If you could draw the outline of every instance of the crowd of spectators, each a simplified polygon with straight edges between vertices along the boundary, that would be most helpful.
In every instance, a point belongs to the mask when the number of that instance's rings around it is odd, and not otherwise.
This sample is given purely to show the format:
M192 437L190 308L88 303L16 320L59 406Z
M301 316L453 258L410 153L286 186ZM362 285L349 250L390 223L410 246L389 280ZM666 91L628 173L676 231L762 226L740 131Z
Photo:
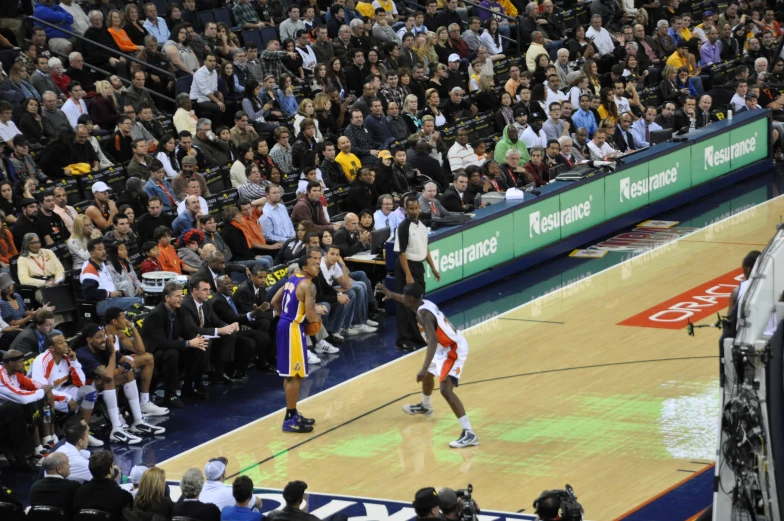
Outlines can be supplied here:
M6 349L0 374L0 438L12 440L8 461L21 468L46 460L47 474L67 472L61 458L41 460L43 454L64 452L85 481L109 488L111 464L83 451L104 444L88 430L96 400L104 406L110 441L133 444L164 429L144 420L209 396L203 375L214 385L243 383L251 366L272 372L275 356L274 318L268 302L286 278L278 273L315 247L323 252L316 302L325 326L310 342L309 363L336 352L347 336L375 334L381 314L372 289L380 275L349 258L371 250L373 230L389 228L392 236L407 216L403 201L412 202L433 219L472 212L485 193L550 182L552 167L569 169L585 161L611 159L652 146L651 133L664 129L681 134L713 124L732 111L771 110L773 157L782 160L784 60L775 52L783 33L772 5L760 0L732 1L725 7L702 1L699 12L680 0L482 1L478 7L453 0L377 1L184 0L159 13L155 3L10 0L0 13L0 298L0 348ZM68 298L92 305L96 323L84 324L76 340L58 331L80 321ZM174 273L156 303L145 299L145 274ZM492 135L477 141L458 122L481 117L490 121ZM121 171L125 189L113 191L100 173ZM118 386L130 410L129 422L118 415ZM207 199L217 195L235 202L216 209ZM72 180L77 178L85 200L73 200ZM140 507L127 497L115 506ZM232 22L211 22L220 11ZM85 485L73 494L86 500ZM145 317L136 329L134 315Z

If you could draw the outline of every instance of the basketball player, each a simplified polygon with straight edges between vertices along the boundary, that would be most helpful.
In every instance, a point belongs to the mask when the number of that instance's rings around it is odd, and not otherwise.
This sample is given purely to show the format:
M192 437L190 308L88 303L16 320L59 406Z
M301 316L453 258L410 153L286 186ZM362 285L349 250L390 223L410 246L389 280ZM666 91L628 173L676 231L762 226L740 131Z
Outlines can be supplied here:
M322 321L315 309L316 286L311 281L320 274L320 258L308 256L298 259L299 273L294 273L272 298L271 305L280 318L277 327L277 373L284 378L284 391L286 399L286 414L282 427L283 432L311 433L316 420L303 417L296 409L299 394L301 379L308 376L305 327L303 321L313 324Z
M381 283L375 288L384 295L384 300L391 298L412 309L416 314L418 324L426 339L427 347L424 363L416 378L417 382L422 382L422 396L421 403L403 406L403 410L408 414L421 414L427 416L433 416L433 408L431 402L431 395L434 388L434 375L439 378L441 395L445 398L461 424L462 432L458 439L449 443L451 448L460 448L479 445L478 437L473 431L462 403L453 390L457 386L468 352L468 344L466 340L448 320L435 304L427 300L423 300L424 288L416 283L405 285L402 295L390 291Z

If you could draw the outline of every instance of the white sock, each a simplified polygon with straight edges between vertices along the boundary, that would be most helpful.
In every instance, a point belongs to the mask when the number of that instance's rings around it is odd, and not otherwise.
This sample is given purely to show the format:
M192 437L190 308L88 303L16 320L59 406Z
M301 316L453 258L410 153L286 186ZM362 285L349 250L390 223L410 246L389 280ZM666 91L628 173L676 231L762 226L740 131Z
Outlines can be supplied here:
M139 394L140 400L140 405L144 405L150 401L149 397L149 393L144 393L140 392Z
M468 418L467 415L465 415L461 417L460 416L459 421L460 423L462 428L467 431L471 431L473 432Z
M143 417L141 412L139 398L139 394L136 382L133 380L123 385L123 391L129 403L129 406L131 410L134 422L142 421Z
M121 425L120 414L117 401L117 397L115 388L110 390L104 390L101 394L106 405L110 421L112 425L112 430L121 430Z
M432 406L431 401L431 396L427 395L426 396L423 392L421 400L421 404L425 407L429 408Z

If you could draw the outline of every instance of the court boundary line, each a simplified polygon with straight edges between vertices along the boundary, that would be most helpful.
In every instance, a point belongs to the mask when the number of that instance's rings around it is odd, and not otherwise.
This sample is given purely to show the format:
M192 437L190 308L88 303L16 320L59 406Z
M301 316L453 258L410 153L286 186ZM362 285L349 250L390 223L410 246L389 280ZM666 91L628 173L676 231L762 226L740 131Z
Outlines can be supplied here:
M678 357L656 359L634 360L591 365L556 368L526 373L521 373L461 383L462 387L478 384L498 382L509 379L544 375L570 371L595 369L605 367L640 364L699 360L716 359L719 355L700 355L702 356ZM306 439L287 448L279 451L251 465L245 467L225 477L230 479L269 462L286 453L301 447L308 443L368 416L406 398L417 395L421 391L416 391L406 394L354 417ZM441 387L435 387L433 391L438 391Z
M700 232L703 232L746 213L781 199L784 194L726 217L671 241L666 242L647 250L643 254L635 256L603 269L584 278L566 285L552 292L541 295L530 301L505 311L488 320L480 322L462 330L463 333L470 331L532 304L547 297L552 297L553 294L561 292L578 283L583 284L588 280L613 269L618 269L626 264L634 261L640 257L671 245ZM175 459L195 451L208 444L222 439L276 415L280 415L285 410L285 406L266 415L184 451L177 455L166 459L156 464L161 466ZM420 355L420 350L416 350L337 384L330 388L298 401L298 405L321 395L335 390L356 380L393 365L414 355Z

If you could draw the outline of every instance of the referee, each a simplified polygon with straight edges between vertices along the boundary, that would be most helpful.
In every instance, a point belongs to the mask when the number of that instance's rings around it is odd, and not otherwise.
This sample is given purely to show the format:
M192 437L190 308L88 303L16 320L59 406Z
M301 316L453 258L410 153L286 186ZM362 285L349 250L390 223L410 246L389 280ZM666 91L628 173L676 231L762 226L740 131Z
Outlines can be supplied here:
M395 270L395 291L401 293L407 284L417 283L425 288L425 277L424 260L428 263L437 281L441 278L431 258L428 243L428 228L419 221L420 205L416 194L410 194L403 199L407 217L399 226L396 233L394 250L398 255ZM398 305L396 314L397 330L396 348L406 351L414 351L417 347L426 344L420 332L414 311L405 306Z

